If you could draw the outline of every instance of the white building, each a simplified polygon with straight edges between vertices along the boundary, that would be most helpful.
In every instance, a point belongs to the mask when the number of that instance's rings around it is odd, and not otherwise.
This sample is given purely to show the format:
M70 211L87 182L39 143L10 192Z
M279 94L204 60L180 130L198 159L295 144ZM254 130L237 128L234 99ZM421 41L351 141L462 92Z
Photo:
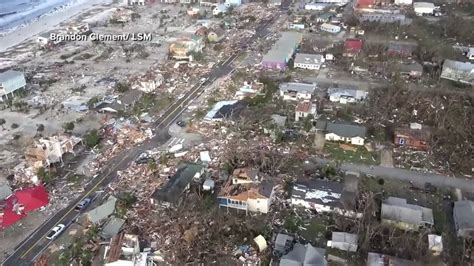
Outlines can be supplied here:
M289 29L302 30L306 29L305 28L305 24L299 23L289 23L288 26Z
M273 197L274 191L274 185L272 181L265 180L260 183L255 185L248 189L236 194L232 194L228 193L225 189L221 190L222 194L218 196L218 201L219 207L223 207L236 209L243 210L247 213L248 211L252 212L267 213L269 212Z
M331 240L327 241L327 246L329 247L338 249L343 251L356 252L358 247L358 236L357 234L353 234L342 232L332 232L332 236Z
M434 10L436 9L435 5L433 3L425 2L414 2L413 4L414 12L419 16L425 15L429 15L434 14Z
M125 3L129 5L137 5L144 6L145 4L145 0L124 0Z
M225 3L226 6L238 6L242 5L242 1L240 0L226 0Z
M467 53L467 58L470 60L474 60L474 47L470 47Z
M307 10L320 11L325 10L323 9L327 7L331 4L325 3L307 3L309 4L305 4L305 9Z
M413 0L395 0L394 3L396 5L411 5L413 2Z
M305 54L299 53L295 55L294 66L296 68L318 70L322 67L321 66L325 61L325 59L323 55L319 54Z
M332 33L339 33L341 31L341 27L339 26L327 23L323 23L320 27L321 30L324 31Z
M311 100L313 94L316 88L316 84L296 83L293 82L289 83L281 83L279 87L280 95L283 99L284 100L290 100L294 101L301 100Z
M325 137L327 141L343 142L352 144L354 145L363 146L365 141L366 135L366 128L361 126L343 123L336 123L321 121L317 121L321 126L318 128L326 132Z
M217 16L221 14L225 14L227 12L228 8L225 4L220 4L216 6L215 7L212 12L213 12L214 17L215 16Z
M335 102L343 104L352 103L363 100L367 97L368 93L367 91L357 89L347 88L329 88L328 91L329 98L331 102Z
M279 0L269 0L268 2L268 6L278 7L281 6L281 2L283 1Z
M295 109L295 121L300 121L298 120L303 119L309 116L309 115L316 116L317 112L317 108L316 103L312 103L307 101L303 102L298 103Z
M449 60L445 60L442 69L441 78L472 85L474 84L474 64L468 62L464 62Z

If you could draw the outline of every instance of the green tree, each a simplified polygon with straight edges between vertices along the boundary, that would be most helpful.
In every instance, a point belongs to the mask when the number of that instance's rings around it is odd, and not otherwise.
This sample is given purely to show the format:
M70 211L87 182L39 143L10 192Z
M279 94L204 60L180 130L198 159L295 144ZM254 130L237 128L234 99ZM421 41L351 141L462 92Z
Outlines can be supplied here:
M204 58L204 56L202 52L197 52L193 51L188 54L191 55L194 61L202 61Z
M125 192L121 199L121 203L125 206L124 207L128 208L132 207L132 206L137 200L136 196L133 194L129 192Z
M71 259L70 255L68 251L66 251L62 252L59 256L58 261L59 259L59 265L64 266L69 266L70 264Z
M99 97L95 96L96 97L92 97L87 103L87 105L89 109L93 109L98 102L100 101Z
M53 175L51 172L47 171L44 167L40 167L37 171L37 175L40 180L46 184L48 184L52 181L54 176Z
M128 82L124 81L116 83L115 88L116 91L120 93L123 93L129 90L130 88L130 84Z
M154 173L154 171L155 173L158 167L156 162L154 161L156 160L149 160L147 164L148 165L148 169L152 172Z
M66 133L67 132L72 132L70 131L74 130L75 126L74 122L68 122L64 124L63 127Z
M6 120L2 118L0 118L0 125L2 128L2 130L5 130L4 126L6 122Z
M323 171L324 175L327 177L333 177L337 174L337 170L335 166L330 164L328 164L324 166Z
M303 123L303 129L307 132L308 132L312 129L313 125L313 122L314 116L310 114L309 116L308 114L308 116L304 118Z
M14 129L18 128L20 126L16 123L12 123L11 128Z
M84 139L84 143L85 143L87 147L92 148L96 146L100 141L100 137L97 130L93 130L87 134Z
M45 128L46 127L42 124L39 124L37 127L37 132L43 132Z

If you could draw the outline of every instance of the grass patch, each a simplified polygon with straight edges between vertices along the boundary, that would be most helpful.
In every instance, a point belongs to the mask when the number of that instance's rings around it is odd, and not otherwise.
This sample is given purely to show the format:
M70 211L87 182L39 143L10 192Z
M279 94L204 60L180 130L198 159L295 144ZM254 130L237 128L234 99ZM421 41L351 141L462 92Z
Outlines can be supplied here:
M326 237L330 230L329 229L330 225L335 223L334 222L331 217L326 215L318 215L318 217L312 218L301 227L307 228L305 230L301 230L299 234L313 245L318 246L326 246Z
M155 95L151 94L146 94L142 96L142 97L133 107L133 114L136 115L140 115L140 114L145 112L152 113L156 113L166 108L171 103L171 99L168 97L157 98Z
M324 147L324 151L330 154L333 160L344 162L348 162L377 165L380 164L380 156L372 152L367 151L366 147L354 147L355 149L354 151L350 150L345 150L340 147L338 143L329 143L327 142Z
M434 223L435 223L434 228L437 234L442 234L446 229L445 227L447 223L447 217L444 209L443 209L441 205L440 208L434 208L432 209L433 213Z

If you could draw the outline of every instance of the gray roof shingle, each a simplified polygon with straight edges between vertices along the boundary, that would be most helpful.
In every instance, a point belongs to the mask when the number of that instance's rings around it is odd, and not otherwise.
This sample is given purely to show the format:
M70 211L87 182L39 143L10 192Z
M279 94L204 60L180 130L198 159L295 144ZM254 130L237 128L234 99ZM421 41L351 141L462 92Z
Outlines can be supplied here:
M328 122L327 125L326 129L329 133L333 133L339 136L348 137L356 137L356 136L364 138L366 135L366 128L362 126L353 125L344 123L336 123Z

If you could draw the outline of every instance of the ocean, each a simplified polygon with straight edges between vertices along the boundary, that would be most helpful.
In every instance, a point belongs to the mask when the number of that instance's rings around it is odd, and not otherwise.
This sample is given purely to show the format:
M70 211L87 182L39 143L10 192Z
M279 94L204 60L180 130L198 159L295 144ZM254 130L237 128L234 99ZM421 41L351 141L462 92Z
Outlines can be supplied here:
M0 31L7 31L7 30L30 22L36 18L41 16L47 13L53 12L66 6L70 4L82 0L0 0Z

